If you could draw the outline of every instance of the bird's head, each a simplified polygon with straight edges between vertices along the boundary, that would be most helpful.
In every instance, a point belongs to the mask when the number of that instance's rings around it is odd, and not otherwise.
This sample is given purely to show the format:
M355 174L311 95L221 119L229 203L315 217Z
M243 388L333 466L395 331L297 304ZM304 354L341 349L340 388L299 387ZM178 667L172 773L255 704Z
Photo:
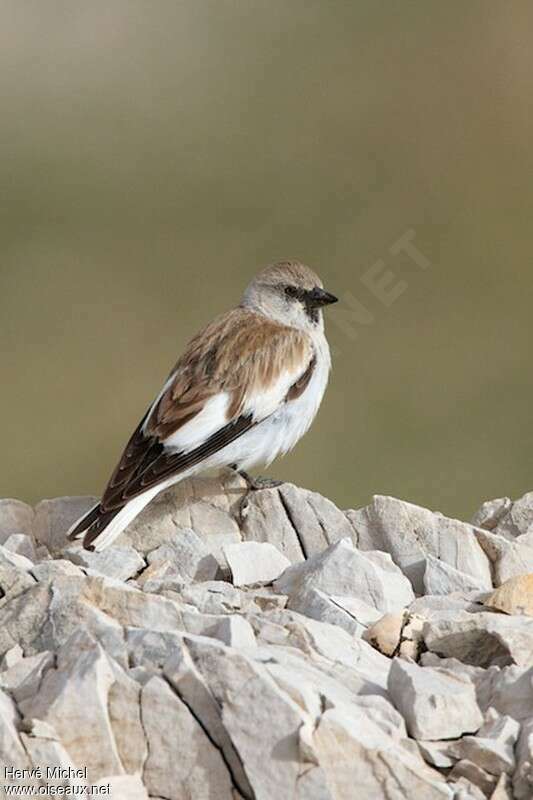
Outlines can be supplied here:
M322 281L311 268L297 261L281 261L260 271L247 288L244 294L241 305L251 308L278 322L304 330L315 329L323 325L321 309L325 306L337 302L337 297L325 290Z

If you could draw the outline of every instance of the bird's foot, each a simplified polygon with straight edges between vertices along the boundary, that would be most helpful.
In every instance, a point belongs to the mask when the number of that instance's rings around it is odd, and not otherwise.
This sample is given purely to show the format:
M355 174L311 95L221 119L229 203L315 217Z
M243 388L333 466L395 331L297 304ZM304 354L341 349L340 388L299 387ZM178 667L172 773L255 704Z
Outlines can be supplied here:
M270 478L269 477L259 476L255 478L250 475L246 471L242 470L236 469L239 475L245 480L250 491L259 491L259 490L276 488L282 485L283 481Z

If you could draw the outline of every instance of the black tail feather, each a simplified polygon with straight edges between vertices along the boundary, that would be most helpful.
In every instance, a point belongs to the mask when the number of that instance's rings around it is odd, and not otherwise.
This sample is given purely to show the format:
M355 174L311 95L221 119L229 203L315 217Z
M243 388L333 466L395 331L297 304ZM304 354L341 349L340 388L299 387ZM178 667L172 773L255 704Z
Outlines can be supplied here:
M77 522L74 528L71 529L68 536L69 540L74 540L80 537L80 535L84 532L97 520L101 513L101 507L99 502L82 517Z

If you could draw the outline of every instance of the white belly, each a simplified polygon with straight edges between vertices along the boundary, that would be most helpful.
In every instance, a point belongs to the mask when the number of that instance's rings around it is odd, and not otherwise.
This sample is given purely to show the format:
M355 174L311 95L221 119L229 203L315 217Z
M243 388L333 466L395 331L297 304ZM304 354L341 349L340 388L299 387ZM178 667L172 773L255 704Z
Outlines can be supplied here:
M295 400L284 403L278 410L245 434L214 457L219 465L237 464L239 468L246 470L256 466L267 466L277 457L286 453L292 449L309 428L315 417L320 405L327 385L331 363L329 349L325 338L322 334L315 342L317 353L317 363L310 381L304 392Z

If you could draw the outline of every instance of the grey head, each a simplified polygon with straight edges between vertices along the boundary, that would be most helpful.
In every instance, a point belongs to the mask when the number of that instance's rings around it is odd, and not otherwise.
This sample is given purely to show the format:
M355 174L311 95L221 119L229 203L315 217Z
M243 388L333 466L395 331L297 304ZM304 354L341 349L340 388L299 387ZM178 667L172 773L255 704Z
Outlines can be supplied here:
M337 298L323 288L323 283L316 273L309 267L299 261L280 261L261 270L248 286L242 298L241 305L254 310L275 321L303 330L323 329L322 307L337 302Z

